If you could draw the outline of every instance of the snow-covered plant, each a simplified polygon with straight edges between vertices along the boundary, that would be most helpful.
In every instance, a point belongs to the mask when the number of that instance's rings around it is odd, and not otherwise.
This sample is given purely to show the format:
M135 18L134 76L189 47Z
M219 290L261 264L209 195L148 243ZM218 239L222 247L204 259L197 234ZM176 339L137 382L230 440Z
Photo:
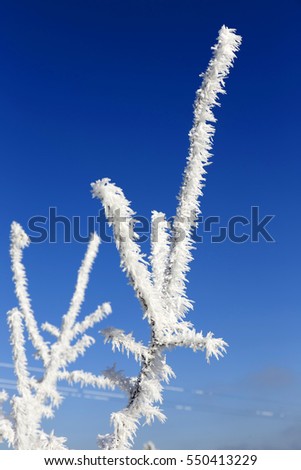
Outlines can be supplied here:
M132 335L115 328L110 328L102 331L106 341L110 341L113 348L132 354L141 367L137 378L128 378L114 370L107 372L108 376L128 394L128 402L125 408L111 415L113 432L99 437L99 446L104 449L122 449L131 447L138 426L143 418L148 425L156 418L163 422L165 417L158 404L162 403L163 382L167 382L175 374L166 362L166 349L182 346L190 348L194 351L204 351L208 362L211 356L222 356L227 345L221 338L215 338L210 331L206 336L201 332L196 332L191 323L185 320L186 314L192 307L192 303L188 298L186 292L186 277L192 257L193 241L192 235L200 210L199 196L201 196L205 181L206 167L209 163L210 153L214 131L213 124L216 120L212 111L214 106L219 105L218 95L224 93L224 82L234 61L235 53L239 48L241 37L235 34L235 30L223 26L220 30L217 43L213 48L213 56L203 77L202 84L197 92L194 111L194 123L189 135L190 145L188 157L174 222L170 230L164 213L152 212L152 223L151 255L148 261L142 252L132 229L135 224L135 213L132 209L122 190L107 178L92 183L93 196L100 199L104 207L107 219L113 227L115 242L120 254L122 268L126 273L141 305L144 316L150 327L150 340L148 346L136 341ZM158 218L162 219L161 224L157 224ZM184 234L184 240L180 234Z
M0 392L0 441L6 440L9 445L17 449L65 449L65 438L45 433L42 428L42 418L51 418L63 399L58 390L58 382L62 380L97 387L119 388L127 394L128 400L126 407L110 416L114 432L98 437L99 446L103 449L123 449L131 447L138 426L143 419L149 424L156 418L163 422L166 418L159 406L162 402L163 383L175 375L166 361L166 350L181 346L190 348L194 351L204 351L208 363L212 356L218 359L225 351L227 344L223 339L214 337L213 333L197 332L185 316L193 306L186 293L186 277L192 257L193 241L192 235L200 210L199 197L202 193L214 132L213 124L216 120L212 110L218 104L218 95L224 93L224 82L232 65L241 40L234 30L223 26L219 32L217 44L213 48L213 55L196 96L193 127L190 133L190 147L178 204L172 227L168 223L164 213L152 211L151 253L148 260L141 250L135 232L135 213L121 190L107 178L92 183L92 195L100 199L105 209L106 215L113 228L115 242L120 254L122 268L127 275L143 310L143 317L148 321L150 329L150 339L147 346L135 340L132 335L114 327L101 330L106 342L110 342L113 348L133 355L140 366L138 377L128 377L114 367L97 376L82 370L69 371L68 367L94 343L94 339L85 332L112 312L110 305L106 302L81 321L78 317L85 295L91 269L99 248L100 240L96 233L92 236L78 274L76 285L69 309L62 319L60 328L47 322L41 328L55 338L51 344L45 341L36 321L28 292L26 272L22 261L23 251L29 244L29 239L20 225L13 221L11 228L11 260L15 290L19 305L8 312L7 316L13 353L15 374L17 378L17 393L9 400L5 391ZM39 378L30 375L27 363L24 328L43 367L43 375ZM3 403L9 401L10 406L9 414L4 410Z
M0 407L0 438L6 440L9 445L17 449L64 449L66 439L56 437L54 433L46 434L41 427L42 418L53 418L54 410L61 404L62 398L57 388L59 380L66 380L71 383L115 388L112 382L104 376L97 376L80 370L71 372L66 369L68 365L76 361L77 357L84 354L87 348L94 344L94 338L84 333L112 312L109 303L104 303L81 321L77 319L84 299L91 269L99 248L100 238L95 233L89 243L86 254L79 270L74 293L67 313L63 316L60 328L48 323L42 324L42 329L53 336L55 341L50 345L45 341L40 332L35 318L27 288L27 279L25 269L22 260L24 248L29 245L29 238L18 223L13 222L11 228L11 247L10 251L15 291L19 304L19 308L14 308L8 312L7 316L13 353L14 368L17 379L17 394L10 399L11 408L10 415L6 416ZM39 379L29 375L25 348L24 325L27 329L29 338L36 352L36 357L42 361L44 373ZM5 392L0 392L0 405L9 398Z

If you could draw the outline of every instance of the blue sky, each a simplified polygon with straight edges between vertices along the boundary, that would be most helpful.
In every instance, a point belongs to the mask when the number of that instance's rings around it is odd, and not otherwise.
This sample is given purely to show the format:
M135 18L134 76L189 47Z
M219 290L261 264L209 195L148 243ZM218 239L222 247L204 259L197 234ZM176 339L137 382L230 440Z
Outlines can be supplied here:
M150 438L161 448L173 449L232 448L301 448L300 259L300 197L299 116L301 67L299 58L301 2L296 0L286 2L178 0L33 1L23 2L1 1L0 14L0 153L1 157L0 294L1 313L0 384L14 387L5 312L15 305L8 254L10 222L16 220L26 227L29 219L36 215L47 216L49 207L56 207L60 215L81 217L81 229L85 232L87 216L96 216L100 207L90 194L90 182L108 176L124 190L138 214L147 217L154 208L173 216L187 150L195 92L200 82L198 74L205 71L218 30L222 24L236 28L243 37L243 44L216 114L218 118L213 163L208 170L208 182L202 204L203 216L219 215L224 223L235 214L249 217L251 206L259 206L261 215L276 215L268 227L275 241L237 244L229 241L214 245L206 236L204 244L198 244L190 275L188 292L196 306L189 319L205 332L211 330L230 344L227 357L208 366L203 355L181 350L167 354L177 376L165 393L164 408L168 417L167 424L141 428L137 437L136 448ZM47 320L57 324L67 308L85 246L76 242L65 244L60 226L56 243L32 244L25 256L33 305L39 322ZM102 324L134 331L137 338L147 340L148 331L131 288L119 267L119 259L114 244L102 244L91 280L83 313L90 313L102 301L112 301L113 315ZM79 389L70 391L54 422L45 424L59 435L68 435L71 448L94 448L96 433L109 431L108 415L123 406L124 400L119 394L95 396ZM97 343L77 365L96 372L115 362L130 374L137 372L135 364L104 346L96 328ZM29 347L29 363L35 365Z

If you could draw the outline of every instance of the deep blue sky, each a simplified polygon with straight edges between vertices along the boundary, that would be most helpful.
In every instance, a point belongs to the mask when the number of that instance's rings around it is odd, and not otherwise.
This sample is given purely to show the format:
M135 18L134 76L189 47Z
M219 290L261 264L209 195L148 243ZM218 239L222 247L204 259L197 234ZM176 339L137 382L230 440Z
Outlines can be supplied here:
M162 210L172 217L187 152L194 96L200 81L198 74L205 70L218 30L222 24L236 28L243 37L243 45L227 84L227 95L221 98L214 149L213 165L208 168L208 183L202 203L204 216L219 215L225 223L229 217L239 214L249 217L251 206L259 206L261 214L276 215L269 227L276 243L209 243L199 244L189 277L189 295L195 302L195 310L190 316L196 327L225 338L231 344L226 358L207 366L203 355L181 350L167 355L178 376L171 385L183 388L183 392L167 390L164 408L168 416L167 424L143 428L135 441L138 448L147 439L153 439L159 448L301 448L300 261L300 111L300 0L282 2L262 1L151 0L1 1L0 14L0 144L1 166L0 276L1 334L0 361L8 365L11 361L5 314L15 303L8 255L10 222L16 220L26 227L29 218L35 215L47 215L49 206L55 206L60 214L81 216L83 234L87 215L96 215L100 205L90 197L90 182L107 176L121 186L139 214L148 217L152 209ZM59 229L57 243L32 244L25 256L34 308L39 322L47 320L57 323L67 307L85 246L75 242L65 245ZM147 324L142 322L138 303L120 268L115 246L103 243L92 277L83 314L92 311L99 302L112 301L113 315L102 325L123 328L146 340L148 336ZM122 405L123 400L115 396L99 401L68 397L59 411L54 427L58 435L68 435L71 448L94 448L96 432L109 432L108 414ZM97 372L114 363L133 375L136 366L118 354L112 356L95 329L98 343L78 365ZM1 379L13 380L12 370L4 366L0 371Z

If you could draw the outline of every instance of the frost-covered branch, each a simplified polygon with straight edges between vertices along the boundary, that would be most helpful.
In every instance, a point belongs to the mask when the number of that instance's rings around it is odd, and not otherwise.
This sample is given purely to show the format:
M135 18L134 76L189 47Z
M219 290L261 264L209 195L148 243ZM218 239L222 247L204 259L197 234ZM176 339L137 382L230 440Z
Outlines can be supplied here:
M0 391L0 405L1 407L3 403L8 400L8 395L6 391L5 390L1 390L3 391Z
M60 330L55 326L51 324L48 322L44 322L41 326L41 328L42 330L47 332L54 336L54 337L58 338L60 334Z
M41 421L44 417L49 418L53 417L55 408L59 406L63 398L57 390L57 382L64 379L74 383L79 382L83 385L91 385L103 388L107 387L111 388L115 386L109 379L103 376L96 377L87 372L79 371L67 372L66 367L84 353L96 341L90 336L83 333L111 313L110 304L104 303L81 321L76 321L83 302L88 283L91 270L99 248L100 239L95 233L89 242L85 256L78 272L77 281L68 312L63 317L61 327L59 328L47 322L42 325L42 329L54 335L54 342L49 347L41 335L31 307L31 303L27 289L27 280L22 258L23 249L29 244L29 239L20 225L14 222L11 228L11 247L10 251L15 289L19 301L20 309L14 308L8 312L7 317L11 335L11 342L13 350L14 365L17 382L18 395L14 395L10 401L12 418L7 418L2 414L0 418L0 435L17 449L65 449L65 438L58 438L53 434L47 435L41 428ZM29 333L29 337L38 354L43 359L44 371L42 377L38 380L29 375L25 350L25 341L23 331L23 320Z
M79 356L83 356L88 348L95 343L95 339L92 337L88 335L84 334L73 346L69 346L67 350L64 354L63 364L67 364L75 362L76 360Z
M128 405L122 410L111 415L111 420L114 430L112 434L102 435L98 435L98 442L100 447L104 449L122 449L131 447L140 421L143 417L146 424L151 424L156 417L160 422L164 422L166 418L159 407L154 405L155 402L162 403L163 381L168 382L169 378L174 375L169 366L166 365L165 356L160 348L150 347L150 351L152 358L143 364L138 377L134 384L134 386L130 395Z
M1 412L0 413L0 443L4 442L2 441L7 441L7 442L10 447L14 446L15 439L15 435L12 423L9 419L3 416Z
M178 347L180 346L190 348L195 352L199 350L201 351L205 351L206 355L206 359L209 364L211 356L214 356L217 360L221 357L226 353L226 347L229 345L221 338L214 338L213 332L209 332L206 336L203 336L202 332L197 333L194 329L188 329L183 333L178 334L169 340L167 347Z
M115 242L121 258L121 266L128 276L137 297L141 303L144 315L148 320L156 334L160 336L168 324L167 312L160 301L158 291L154 296L154 288L145 255L141 253L141 249L137 242L133 239L135 235L131 236L134 223L134 216L135 212L130 208L130 203L124 195L123 191L119 188L106 177L91 184L93 197L97 197L102 201L109 224L113 226ZM157 317L160 317L160 323L161 329L157 328Z
M13 274L13 278L15 285L15 292L19 302L20 308L22 312L28 332L33 345L46 365L48 361L49 348L41 336L34 315L31 305L31 300L27 288L28 283L25 268L22 262L24 248L29 246L30 242L29 238L19 224L14 221L11 226L11 245L10 249L11 263Z
M0 391L0 443L4 441L8 441L7 442L10 447L14 445L15 437L15 435L13 427L11 420L6 417L4 412L2 408L4 401L5 403L8 399L8 394L4 390Z
M104 371L104 377L110 381L115 386L129 395L131 395L137 379L136 377L126 377L122 370L120 371L116 370L116 366L114 365L113 367L109 368Z
M165 214L161 212L153 211L151 221L151 254L150 258L152 270L152 279L154 284L161 293L163 288L163 287L170 246L169 224L166 220Z
M82 320L78 319L85 296L91 270L100 245L100 239L95 233L91 239L78 273L75 289L67 312L63 317L59 328L45 321L41 328L53 336L51 345L44 340L34 315L27 287L28 282L23 261L23 251L30 241L21 226L14 221L11 227L11 241L10 254L16 295L20 306L9 311L7 317L10 331L18 393L10 399L11 411L7 416L2 409L2 404L7 398L6 393L0 393L0 440L4 439L12 446L19 449L65 449L65 438L45 433L41 427L42 418L51 418L63 399L56 384L61 380L100 388L119 388L128 394L128 403L123 409L111 415L113 433L98 437L100 447L104 449L121 449L130 448L139 425L143 422L150 424L156 419L164 422L165 416L159 406L163 401L162 393L164 385L175 375L166 361L166 349L185 346L195 351L203 351L208 362L213 355L217 360L224 354L227 343L210 332L205 336L201 332L197 333L194 327L185 317L192 304L186 293L186 275L190 268L193 247L192 232L201 211L199 199L205 183L206 167L209 163L215 120L213 108L218 105L218 96L224 93L224 82L231 68L241 40L234 30L223 26L219 32L217 44L213 48L213 55L196 96L193 127L189 134L190 146L175 218L171 230L163 213L152 211L151 255L148 262L138 243L138 238L133 229L135 225L135 214L122 190L107 178L92 183L92 192L103 204L108 221L112 225L116 245L120 255L122 269L126 272L150 328L150 339L146 345L136 341L131 333L127 334L115 327L102 330L106 342L110 342L113 349L133 355L140 367L137 377L128 377L114 367L99 375L80 370L69 371L68 367L94 343L94 338L85 332L112 312L109 303L104 303ZM36 352L36 356L42 360L44 371L39 381L28 373L23 327L28 330L28 335Z
M213 354L217 359L225 352L226 343L221 339L214 338L211 332L204 337L201 333L197 333L191 324L185 320L185 315L192 305L186 294L186 276L192 256L192 231L200 211L199 197L202 193L214 132L212 124L215 120L212 110L218 103L217 99L219 94L224 93L224 81L232 65L241 40L232 29L223 26L220 30L217 43L213 48L213 57L203 78L202 86L197 92L194 115L194 123L190 135L190 149L179 199L179 203L173 225L171 241L164 213L152 212L151 271L140 248L130 230L134 225L134 212L121 190L107 178L92 183L92 194L101 200L107 217L112 225L117 248L120 254L122 268L126 271L135 292L142 305L144 316L150 322L151 336L148 346L142 346L143 354L138 352L137 344L133 338L116 329L107 329L104 333L106 340L111 340L113 348L133 353L141 364L141 368L130 394L127 406L122 410L111 415L113 433L99 437L99 446L104 449L122 449L131 447L139 423L143 417L146 423L151 423L155 417L164 422L165 416L155 404L162 402L162 383L167 381L174 375L171 369L166 363L165 349L178 346L188 347L197 350L205 351L207 362ZM155 222L158 217L162 219L160 228ZM184 233L184 240L178 236Z
M213 124L217 121L212 111L215 106L219 106L218 95L226 93L224 89L225 80L232 66L241 42L241 37L235 34L235 30L224 26L220 29L217 43L213 48L213 55L206 72L202 75L203 79L201 87L197 91L194 109L194 124L189 134L190 146L182 185L179 196L179 202L173 226L173 235L166 275L166 284L165 289L172 299L177 299L178 307L178 314L180 318L193 306L186 295L186 274L189 270L189 264L192 260L191 250L193 246L192 229L197 225L196 220L200 212L199 196L202 196L205 183L206 168L210 163L212 142L215 131ZM178 234L186 234L183 241Z
M58 380L66 380L70 385L78 383L82 387L87 386L91 386L95 388L108 388L114 391L115 383L105 374L97 376L91 373L80 370L76 370L70 372L66 371L62 371L58 373Z
M99 247L100 243L100 239L98 235L94 233L89 243L87 251L83 261L79 270L75 290L70 305L70 307L67 313L63 318L62 331L62 335L67 337L71 332L75 322L76 318L79 313L82 304L84 300L85 294L89 280L89 275L98 252Z
M109 303L105 303L100 306L98 306L96 310L92 313L86 316L84 320L81 322L77 322L73 329L73 333L74 337L78 335L79 334L83 334L87 329L92 328L97 323L101 321L109 315L112 311L111 307Z
M43 450L65 450L66 448L65 444L66 442L66 438L62 437L58 437L54 435L54 431L53 430L50 434L46 434L46 433L42 431L39 435L39 441L40 449Z
M100 331L105 338L105 342L111 342L113 351L117 350L123 353L126 351L127 355L131 353L134 357L136 361L140 362L147 359L148 355L148 348L144 346L141 342L138 342L133 338L132 333L128 334L125 334L124 331L119 329L111 327Z
M12 346L13 352L13 356L15 373L17 377L17 386L20 396L28 397L30 394L30 379L28 370L27 365L27 360L25 352L25 343L22 320L21 313L16 307L8 312L7 317L9 327L11 335L10 342Z

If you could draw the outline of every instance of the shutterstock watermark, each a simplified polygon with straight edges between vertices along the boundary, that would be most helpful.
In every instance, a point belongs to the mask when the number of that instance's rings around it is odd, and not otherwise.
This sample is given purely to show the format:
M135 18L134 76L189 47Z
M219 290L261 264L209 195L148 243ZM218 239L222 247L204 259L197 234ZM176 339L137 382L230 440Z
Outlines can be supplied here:
M104 210L100 210L97 216L90 216L84 217L76 215L71 217L58 214L57 207L50 207L47 216L37 215L31 217L27 224L30 239L32 243L41 243L45 242L54 243L60 240L66 243L76 242L87 243L92 233L96 232L105 244L114 242L112 231L109 227L112 223L112 219L106 220ZM248 242L255 243L262 241L273 244L275 240L270 231L270 224L276 215L260 215L259 206L251 206L249 215L233 215L225 223L219 215L205 217L199 216L192 231L192 238L197 243L222 243L226 241L239 244ZM126 224L130 238L141 243L146 242L152 237L154 241L158 241L160 223L164 223L162 216L155 217L152 222L153 228L149 218L136 214L134 223L129 225L127 219L121 216L118 210L114 214L114 226L118 229L119 224ZM174 231L174 236L178 242L185 240L185 231L180 223ZM169 218L168 222L171 228L173 227L173 218ZM191 215L191 221L195 220L195 216Z

